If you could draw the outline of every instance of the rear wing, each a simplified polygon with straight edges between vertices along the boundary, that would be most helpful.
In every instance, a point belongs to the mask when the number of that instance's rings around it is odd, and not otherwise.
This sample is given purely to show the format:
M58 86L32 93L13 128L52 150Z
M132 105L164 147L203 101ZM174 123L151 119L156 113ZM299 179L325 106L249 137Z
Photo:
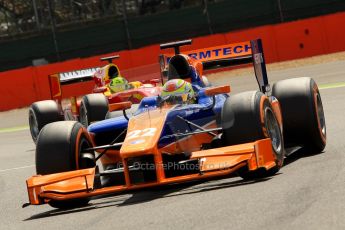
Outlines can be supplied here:
M53 99L61 99L62 95L61 85L66 85L75 83L79 82L83 82L93 80L93 76L95 72L99 70L100 67L93 67L91 68L84 69L54 74L48 76L51 95L52 100Z
M100 67L93 67L91 68L90 68L78 70L67 72L59 73L59 80L62 85L67 84L72 84L72 83L85 81L92 80L92 78L94 74Z
M221 68L239 65L253 63L254 70L257 81L261 92L265 93L271 90L268 81L265 61L262 43L261 39L254 40L248 41L201 49L183 52L182 53L187 55L201 62L204 70L216 69ZM165 71L170 59L174 55L161 55L159 58L162 73ZM179 46L186 45L190 44L190 40L173 43L169 43L169 47L165 44L161 45L161 48L174 48L177 50L174 46Z
M83 69L53 74L48 76L51 95L51 98L61 100L62 94L61 89L61 85L66 85L75 83L79 82L83 82L93 80L93 77L96 72L102 68L103 67L93 67L89 68ZM102 57L101 56L100 61L106 61L110 64L113 63L113 59L117 59L121 56L117 55L111 55L113 56Z

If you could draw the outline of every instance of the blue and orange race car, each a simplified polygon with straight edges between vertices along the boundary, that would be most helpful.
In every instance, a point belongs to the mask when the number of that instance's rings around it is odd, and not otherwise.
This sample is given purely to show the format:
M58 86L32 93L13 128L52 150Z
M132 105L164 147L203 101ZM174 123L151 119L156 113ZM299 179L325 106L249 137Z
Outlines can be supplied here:
M175 54L161 60L162 70L167 70L168 82L174 79L180 79L191 84L196 95L193 102L187 102L184 96L155 96L143 98L134 116L126 115L94 123L87 128L74 121L61 121L48 124L41 131L37 140L36 157L36 168L37 174L26 181L29 198L29 204L36 205L47 203L56 208L67 208L86 205L91 197L142 188L214 177L236 173L245 179L254 179L274 175L282 167L284 158L298 147L303 147L315 152L321 152L326 146L326 127L321 98L316 83L310 78L299 78L283 80L274 84L271 91L268 81L261 40L256 40L193 51L184 54L180 53L179 46L192 43L190 40L163 44L161 48L175 48ZM239 93L229 96L230 86L206 86L202 78L203 70L240 64L253 63L259 90ZM109 105L115 109L126 109L132 105L129 101Z

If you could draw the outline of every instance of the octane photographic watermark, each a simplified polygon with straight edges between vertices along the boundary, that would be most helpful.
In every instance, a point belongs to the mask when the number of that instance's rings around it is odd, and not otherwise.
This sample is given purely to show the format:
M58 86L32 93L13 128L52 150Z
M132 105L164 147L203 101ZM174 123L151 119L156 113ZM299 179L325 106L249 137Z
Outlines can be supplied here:
M161 164L147 163L135 162L132 166L131 164L131 169L147 171L148 170L156 170L157 167L161 167L165 170L170 171L170 170L177 171L198 171L202 169L203 170L209 170L226 169L230 167L230 164L227 162L216 163L214 164L210 163L204 164L206 163L197 164L193 164L174 162L169 162Z
M204 170L202 171L221 170L227 169L231 166L230 162L226 162L208 163L200 159L199 163L175 162L170 162L159 164L152 163L146 162L134 162L128 166L129 170L137 170L146 171L155 170L159 167L161 167L166 171L197 171ZM123 164L119 162L118 164L112 166L111 168L123 168Z

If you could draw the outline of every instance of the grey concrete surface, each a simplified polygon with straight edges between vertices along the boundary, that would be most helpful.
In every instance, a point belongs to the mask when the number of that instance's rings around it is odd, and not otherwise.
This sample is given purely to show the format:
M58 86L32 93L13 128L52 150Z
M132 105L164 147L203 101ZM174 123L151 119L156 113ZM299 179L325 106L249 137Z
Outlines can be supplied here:
M23 126L28 126L28 108L20 108L22 109L17 109L4 112L0 112L0 129L10 128L14 127Z
M345 229L345 101L345 87L321 90L327 125L328 143L324 153L306 157L294 155L286 160L286 164L275 177L256 182L245 182L236 177L179 185L175 185L96 199L92 200L90 205L84 208L66 211L59 211L47 206L32 206L22 209L21 205L27 201L25 180L35 173L34 162L35 147L27 130L0 134L0 229L131 229ZM292 77L311 76L320 84L345 82L345 60L268 72L272 83L278 80ZM256 89L256 82L253 76L246 75L233 76L228 72L211 75L210 80L219 84L230 84L234 93L246 90ZM0 119L10 122L17 126L25 125L25 115L13 117L10 112L0 114Z

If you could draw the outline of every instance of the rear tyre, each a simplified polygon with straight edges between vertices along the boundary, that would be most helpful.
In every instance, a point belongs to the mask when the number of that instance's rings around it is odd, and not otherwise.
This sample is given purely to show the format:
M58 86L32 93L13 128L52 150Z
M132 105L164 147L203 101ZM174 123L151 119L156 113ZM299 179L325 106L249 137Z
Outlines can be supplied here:
M225 102L222 110L221 119L223 131L222 140L225 145L233 145L256 141L260 139L271 138L273 151L275 155L276 166L269 170L264 170L248 171L247 166L239 171L240 176L245 179L254 179L264 177L271 176L278 172L283 164L284 156L284 147L283 138L278 121L267 97L260 92L254 91L249 92L245 92L230 96Z
M108 99L102 94L99 93L95 94L91 94L85 95L82 99L80 106L79 113L79 119L82 124L86 127L87 127L93 122L97 121L104 120L108 111Z
M36 170L37 174L43 175L71 171L86 168L90 168L95 166L95 162L87 158L83 158L83 155L93 154L93 152L87 152L85 149L92 147L92 144L89 136L85 128L80 123L73 121L60 121L62 122L57 122L46 125L41 131L37 140L36 155ZM62 201L53 200L48 203L53 207L58 208L72 208L85 205L89 202L89 198L81 198L83 199L78 199Z
M313 79L304 77L306 78L298 78L283 80L274 84L272 88L272 95L276 97L280 103L283 120L285 145L289 147L291 146L300 145L307 147L310 153L319 153L323 151L326 145L326 124L321 97L317 85Z
M29 110L29 119L30 133L34 142L36 143L37 142L37 138L41 129L47 124L57 121L59 121L63 120L63 117L60 112L58 104L55 101L51 100L44 100L46 101L41 101L33 103L30 107Z

